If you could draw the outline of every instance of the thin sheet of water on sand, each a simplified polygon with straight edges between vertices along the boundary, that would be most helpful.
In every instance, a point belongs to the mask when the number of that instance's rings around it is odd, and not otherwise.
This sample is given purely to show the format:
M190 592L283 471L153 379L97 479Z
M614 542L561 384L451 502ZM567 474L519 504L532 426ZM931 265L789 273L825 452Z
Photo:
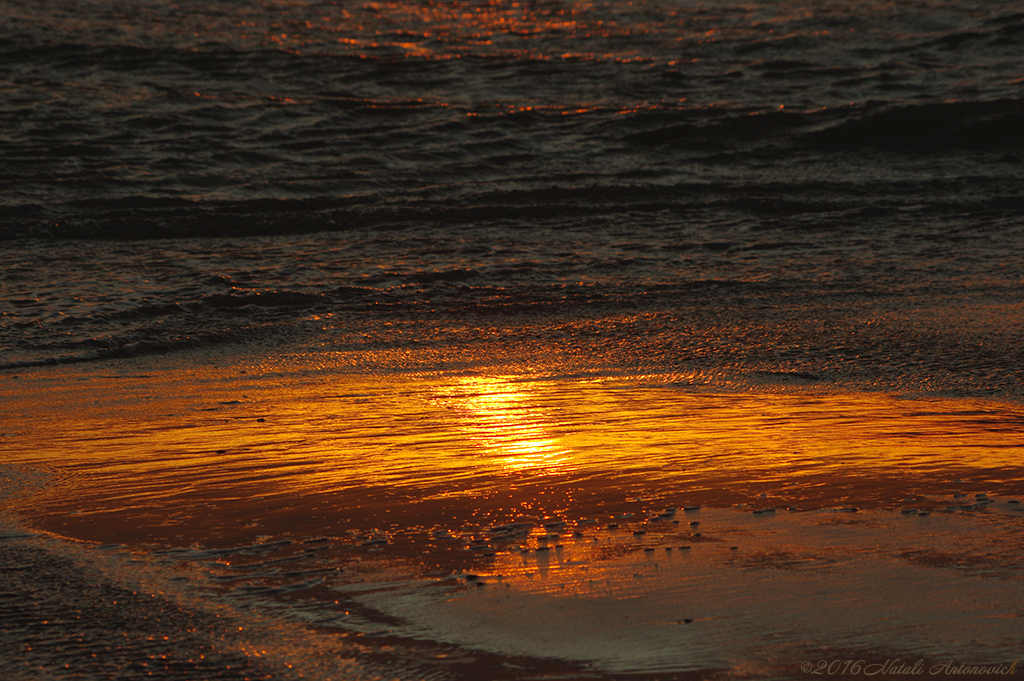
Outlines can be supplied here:
M797 677L801 662L855 656L875 664L892 659L923 659L932 667L950 660L974 664L1012 663L1024 637L1024 574L1018 560L1022 522L1018 506L996 503L984 515L932 514L926 516L879 511L836 511L755 513L706 508L686 516L698 519L705 539L680 543L677 537L633 536L630 531L585 531L585 537L560 540L557 548L501 555L489 573L466 576L462 587L439 589L432 581L354 584L342 588L368 605L407 624L391 629L393 635L424 637L507 654L526 654L585 661L598 671L626 673L725 670L758 678Z
M1022 496L1020 407L980 401L767 389L758 393L704 393L663 378L573 378L485 374L364 375L215 361L181 368L172 362L116 365L104 376L62 371L27 372L3 385L8 462L49 473L49 481L9 507L33 528L122 549L184 579L213 603L223 599L323 630L369 635L382 642L429 641L502 655L563 660L602 675L637 673L685 674L707 669L757 678L802 676L797 665L810 656L917 657L984 664L1006 662L1024 639L1021 573L1016 566L1023 520L1012 495Z

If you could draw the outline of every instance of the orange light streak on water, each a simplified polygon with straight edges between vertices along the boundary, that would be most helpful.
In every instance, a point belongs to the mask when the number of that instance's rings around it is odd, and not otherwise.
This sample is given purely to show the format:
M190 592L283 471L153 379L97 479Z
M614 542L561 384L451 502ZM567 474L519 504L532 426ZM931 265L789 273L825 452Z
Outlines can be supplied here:
M236 534L255 521L314 532L349 527L431 527L557 517L573 522L581 517L699 503L729 506L738 503L811 508L847 505L897 507L909 496L918 504L962 488L999 493L1024 493L1022 415L1014 406L933 398L909 400L870 394L761 393L709 394L683 391L658 382L658 377L630 381L529 379L510 376L371 376L334 373L323 366L312 372L285 366L169 368L137 376L84 377L71 370L30 375L4 384L6 462L37 465L59 473L56 484L35 499L29 513L76 527L75 517L93 517L144 533L172 521L179 536ZM103 523L95 523L85 531L101 533Z
M890 395L785 391L706 394L672 387L667 378L557 379L509 374L349 374L283 357L277 364L147 362L144 375L126 363L97 376L72 367L30 371L0 383L0 422L5 464L26 464L56 473L45 489L4 505L35 528L146 552L179 545L181 557L212 547L245 547L282 539L281 559L300 576L268 571L259 577L275 588L295 579L307 601L356 603L404 624L394 634L500 653L589 660L607 670L628 672L726 668L736 659L765 659L762 650L783 648L765 664L786 666L810 648L842 642L848 649L912 651L919 656L966 655L976 648L974 636L1006 651L1019 641L1019 506L1006 495L1023 495L1024 414L1020 406L935 398L901 399ZM246 588L265 559L242 550L200 566ZM256 594L253 610L279 605ZM375 632L381 625L346 621L345 625ZM931 514L893 512L903 506L932 510ZM994 497L982 507L973 501L982 492ZM305 588L309 573L328 580ZM836 507L863 506L856 514Z
M543 406L531 405L530 385L512 380L488 377L467 377L458 379L453 385L444 388L439 392L458 416L457 426L492 456L496 456L505 472L529 472L549 474L566 474L576 470L570 451L560 444L552 429L558 423L552 410Z

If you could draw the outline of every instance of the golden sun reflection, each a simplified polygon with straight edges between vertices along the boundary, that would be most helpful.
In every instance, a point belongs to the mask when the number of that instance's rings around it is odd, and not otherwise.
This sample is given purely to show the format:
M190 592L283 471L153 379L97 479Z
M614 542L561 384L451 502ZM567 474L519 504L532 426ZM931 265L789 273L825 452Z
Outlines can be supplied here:
M533 390L525 383L508 378L474 376L459 378L456 383L441 389L441 401L457 415L457 428L468 436L485 454L499 458L501 469L507 472L533 471L548 473L564 473L577 469L571 462L571 451L560 444L559 439L552 431L558 424L552 408L535 404Z
M622 524L623 538L641 552L656 538L690 532L690 519L660 517L670 508L738 506L749 508L914 508L934 511L968 505L967 499L1024 494L1020 462L1023 415L1018 405L937 398L908 399L872 394L687 392L650 381L535 379L519 375L457 376L432 374L379 377L337 371L345 364L323 365L313 376L285 371L292 364L201 367L169 361L142 374L83 375L74 368L29 374L0 385L0 404L5 404L4 465L33 466L61 474L52 487L33 495L28 514L47 529L77 536L145 542L203 536L206 541L241 541L252 533L296 532L339 533L368 526L404 534L425 528L459 532L469 525L545 522L544 530L517 541L553 564L561 559L546 523L554 519L567 524L556 533L592 533L582 522Z

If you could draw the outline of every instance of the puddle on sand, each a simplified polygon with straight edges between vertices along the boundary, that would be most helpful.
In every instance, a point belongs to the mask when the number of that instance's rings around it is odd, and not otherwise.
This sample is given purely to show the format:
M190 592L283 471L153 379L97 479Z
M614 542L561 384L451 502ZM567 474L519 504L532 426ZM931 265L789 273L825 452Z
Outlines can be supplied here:
M1020 409L1014 405L856 394L701 394L647 380L555 380L516 376L377 376L266 373L230 366L186 371L153 367L146 373L93 377L26 372L5 397L7 461L21 470L48 470L51 480L7 507L32 527L133 555L208 599L338 636L353 635L379 646L447 646L486 655L557 659L598 674L712 671L751 676L801 677L792 664L825 650L998 663L1021 641L1021 576L1014 564L1022 518L1010 495L1022 496Z
M875 511L831 510L761 513L705 508L685 516L699 524L699 536L683 531L639 532L630 528L586 530L499 555L488 572L454 576L460 584L439 589L443 579L350 585L339 589L403 624L391 628L393 635L424 637L507 654L528 654L587 661L593 669L614 673L665 673L722 669L773 678L799 677L799 662L837 650L854 651L873 662L912 657L936 664L952 659L976 663L1011 663L1024 635L1024 570L1019 563L1019 535L1024 519L1012 505L999 504L981 516L952 511L926 515Z
M27 519L50 530L102 542L231 545L285 532L307 535L378 531L393 535L499 524L523 517L539 522L552 516L566 520L615 511L640 512L658 506L758 504L810 508L850 505L894 508L927 504L929 494L979 493L1024 494L1024 472L1020 465L1024 412L1017 406L943 399L901 399L875 394L700 394L646 381L546 380L512 376L385 376L262 374L237 367L191 368L99 377L25 374L18 390L3 394L11 436L4 439L6 461L53 470L56 481L24 510Z

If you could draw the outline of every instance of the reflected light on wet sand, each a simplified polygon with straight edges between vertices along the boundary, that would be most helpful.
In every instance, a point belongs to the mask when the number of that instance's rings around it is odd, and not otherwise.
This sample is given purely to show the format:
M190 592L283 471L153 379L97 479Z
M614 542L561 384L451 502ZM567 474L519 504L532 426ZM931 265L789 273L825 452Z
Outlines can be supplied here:
M730 506L741 503L808 508L850 505L897 508L910 496L922 505L930 495L948 494L968 486L993 493L1024 493L1020 465L1022 415L1015 406L934 398L910 400L875 394L701 394L646 380L551 380L504 376L292 374L228 367L89 377L27 374L3 395L13 436L4 438L9 460L57 471L59 484L34 499L29 513L58 531L96 536L119 529L139 538L238 538L274 527L292 532L340 532L352 527L434 528L556 518L568 521L603 513L692 504Z
M576 469L569 450L561 444L552 430L558 423L551 408L532 404L533 391L543 392L543 387L504 378L474 376L459 379L439 391L441 401L457 415L457 427L490 456L497 457L503 470L507 472L531 472L549 474L566 474Z
M1019 406L936 398L902 399L890 395L810 392L704 394L650 376L627 380L436 374L367 376L324 371L221 365L90 376L49 368L0 385L6 462L52 473L50 480L7 507L34 528L147 553L198 575L245 606L264 612L300 602L322 614L326 629L431 641L501 654L583 661L614 673L730 670L745 660L764 665L746 678L790 678L778 672L811 651L840 645L861 655L1002 655L1019 641L1019 529L1024 480L1020 466L1022 413Z

